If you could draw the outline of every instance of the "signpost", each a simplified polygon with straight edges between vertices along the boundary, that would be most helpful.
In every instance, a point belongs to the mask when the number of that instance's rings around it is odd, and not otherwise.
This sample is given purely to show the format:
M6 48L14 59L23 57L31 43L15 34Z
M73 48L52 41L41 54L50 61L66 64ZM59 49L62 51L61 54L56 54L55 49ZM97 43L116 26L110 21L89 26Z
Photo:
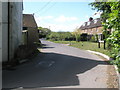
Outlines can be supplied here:
M105 40L103 41L98 41L98 47L99 49L101 45L99 44L103 43L104 45L104 49L106 49L105 44L106 43Z

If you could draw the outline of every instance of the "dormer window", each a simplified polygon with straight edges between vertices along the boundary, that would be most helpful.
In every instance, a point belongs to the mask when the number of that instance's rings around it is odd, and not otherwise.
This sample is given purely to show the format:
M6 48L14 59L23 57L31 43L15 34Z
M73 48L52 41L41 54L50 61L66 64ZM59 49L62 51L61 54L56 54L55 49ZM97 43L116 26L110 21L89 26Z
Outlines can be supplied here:
M90 22L88 22L87 24L89 27L90 23Z
M97 22L97 20L94 20L94 24L98 23Z
M81 26L85 26L85 22L84 24Z

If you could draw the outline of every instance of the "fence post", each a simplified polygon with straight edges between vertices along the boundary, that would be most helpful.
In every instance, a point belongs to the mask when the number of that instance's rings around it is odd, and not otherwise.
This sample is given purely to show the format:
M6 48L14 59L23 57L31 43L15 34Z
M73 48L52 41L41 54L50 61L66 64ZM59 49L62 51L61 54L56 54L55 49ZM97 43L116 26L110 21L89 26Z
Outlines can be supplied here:
M105 39L104 41L104 49L106 49L105 45L106 43Z
M100 48L100 41L98 41L98 48Z

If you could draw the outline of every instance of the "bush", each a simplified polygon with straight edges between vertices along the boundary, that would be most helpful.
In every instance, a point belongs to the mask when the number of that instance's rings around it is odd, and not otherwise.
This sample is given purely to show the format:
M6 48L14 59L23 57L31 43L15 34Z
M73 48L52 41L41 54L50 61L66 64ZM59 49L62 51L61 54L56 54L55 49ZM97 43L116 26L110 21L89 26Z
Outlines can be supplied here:
M81 34L80 39L82 41L87 41L87 39L88 35L86 34Z
M54 41L61 41L68 40L66 41L74 40L74 36L69 32L53 32L46 38L49 39L50 39Z
M91 42L95 42L96 40L95 41L95 36L92 36L90 40Z

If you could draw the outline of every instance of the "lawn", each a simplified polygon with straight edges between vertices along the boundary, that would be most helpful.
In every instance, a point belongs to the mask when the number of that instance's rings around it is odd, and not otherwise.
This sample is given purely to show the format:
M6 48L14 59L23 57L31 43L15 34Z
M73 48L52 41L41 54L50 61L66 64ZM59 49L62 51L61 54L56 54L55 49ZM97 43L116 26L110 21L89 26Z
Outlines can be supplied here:
M83 42L69 41L54 41L52 42L66 44L71 44L69 46L75 47L78 48L85 50L90 50L100 52L109 56L110 56L110 51L104 49L103 47L103 43L101 43L101 48L98 48L98 43L92 42Z

